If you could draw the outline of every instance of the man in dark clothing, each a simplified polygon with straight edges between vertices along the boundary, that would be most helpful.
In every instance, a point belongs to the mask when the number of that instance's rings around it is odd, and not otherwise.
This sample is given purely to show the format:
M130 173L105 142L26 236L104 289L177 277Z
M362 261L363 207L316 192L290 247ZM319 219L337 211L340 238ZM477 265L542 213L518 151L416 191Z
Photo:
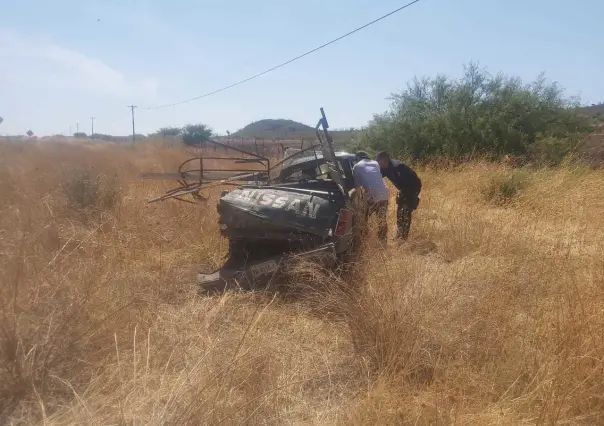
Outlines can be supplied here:
M414 170L400 161L390 159L390 155L386 152L381 152L377 155L376 159L380 166L382 177L387 177L398 190L397 201L397 226L398 230L397 237L406 240L408 237L410 229L412 212L418 207L420 201L419 197L421 190L421 181Z

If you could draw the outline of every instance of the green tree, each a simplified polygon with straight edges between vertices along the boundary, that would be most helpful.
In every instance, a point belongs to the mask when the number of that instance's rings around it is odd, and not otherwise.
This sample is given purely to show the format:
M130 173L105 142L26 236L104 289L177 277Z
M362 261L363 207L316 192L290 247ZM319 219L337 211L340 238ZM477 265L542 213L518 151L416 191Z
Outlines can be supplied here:
M184 127L182 131L182 140L185 145L196 145L203 141L208 140L212 137L213 133L211 128L204 124L189 124Z
M563 97L563 90L555 83L547 83L542 74L532 84L523 84L520 79L499 74L493 77L474 63L465 67L463 77L457 80L441 75L431 78L414 78L405 91L392 95L390 111L375 116L364 133L362 143L376 150L385 149L397 154L419 159L440 156L464 158L474 155L479 155L497 158L507 154L528 158L548 156L556 152L554 156L557 160L566 153L572 151L588 127L588 120L576 110L577 100Z
M160 135L164 138L169 137L175 137L180 135L183 131L183 129L179 127L164 127L159 129L155 134Z

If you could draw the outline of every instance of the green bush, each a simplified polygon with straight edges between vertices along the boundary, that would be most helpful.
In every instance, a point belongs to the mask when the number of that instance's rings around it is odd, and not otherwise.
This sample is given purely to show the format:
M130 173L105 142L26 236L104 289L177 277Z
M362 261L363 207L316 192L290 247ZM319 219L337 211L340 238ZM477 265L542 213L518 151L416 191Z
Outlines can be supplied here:
M364 134L363 144L378 150L388 150L394 154L419 159L442 157L464 159L478 157L496 159L510 155L531 161L536 156L557 160L568 152L571 141L578 140L590 127L589 119L576 111L577 101L563 97L563 91L556 83L548 84L542 75L532 84L523 84L520 79L501 75L492 76L474 64L465 67L464 76L458 80L442 76L431 78L415 78L403 92L393 95L390 110L374 117Z
M574 137L558 137L550 135L539 136L533 145L531 146L529 151L531 159L541 165L551 166L558 165L569 155L575 152L575 151L580 141L576 134Z
M509 202L519 195L521 191L529 185L530 176L527 172L521 171L515 171L510 173L497 175L490 178L490 179L483 189L484 198L488 201L500 205L505 204Z

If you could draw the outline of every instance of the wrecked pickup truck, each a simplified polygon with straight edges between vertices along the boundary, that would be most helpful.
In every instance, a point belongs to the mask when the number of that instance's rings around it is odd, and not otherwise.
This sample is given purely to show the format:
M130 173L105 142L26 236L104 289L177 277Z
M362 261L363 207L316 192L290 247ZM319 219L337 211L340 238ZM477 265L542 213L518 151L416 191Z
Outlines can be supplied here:
M181 185L150 202L174 198L182 200L184 195L192 195L194 201L202 199L199 190L217 185L235 185L234 189L222 191L217 207L221 235L228 239L229 246L225 263L218 270L198 274L197 281L203 290L223 290L236 287L246 289L268 284L282 273L289 262L296 257L311 257L330 267L349 261L357 244L362 193L354 188L352 170L356 155L345 152L335 152L323 109L322 116L316 127L317 143L307 149L286 150L284 159L271 168L269 159L258 154L227 146L215 141L204 141L205 144L218 145L237 152L240 157L196 157L184 163L199 163L199 169L185 171L182 165L176 176ZM204 168L202 163L217 159L238 162L239 168ZM257 166L242 169L240 164ZM198 182L188 182L193 177L198 178Z

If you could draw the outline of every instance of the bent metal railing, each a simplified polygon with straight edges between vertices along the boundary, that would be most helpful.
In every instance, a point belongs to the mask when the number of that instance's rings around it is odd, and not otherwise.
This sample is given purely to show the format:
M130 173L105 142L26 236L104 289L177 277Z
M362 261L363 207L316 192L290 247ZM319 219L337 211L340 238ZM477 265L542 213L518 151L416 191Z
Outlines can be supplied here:
M205 140L199 143L200 155L188 159L179 165L177 173L141 173L139 177L149 180L176 180L179 186L169 190L161 196L151 199L149 203L167 200L172 198L182 201L196 204L207 199L201 195L201 190L225 184L239 185L243 182L255 181L259 183L267 180L270 172L270 159L261 155L212 140ZM228 156L207 156L202 153L207 146L221 148L227 151L232 151L240 155ZM212 166L211 162L217 161L233 162L231 166L221 167ZM249 165L254 163L261 168L239 167L236 165ZM189 194L193 197L193 201L181 198Z

